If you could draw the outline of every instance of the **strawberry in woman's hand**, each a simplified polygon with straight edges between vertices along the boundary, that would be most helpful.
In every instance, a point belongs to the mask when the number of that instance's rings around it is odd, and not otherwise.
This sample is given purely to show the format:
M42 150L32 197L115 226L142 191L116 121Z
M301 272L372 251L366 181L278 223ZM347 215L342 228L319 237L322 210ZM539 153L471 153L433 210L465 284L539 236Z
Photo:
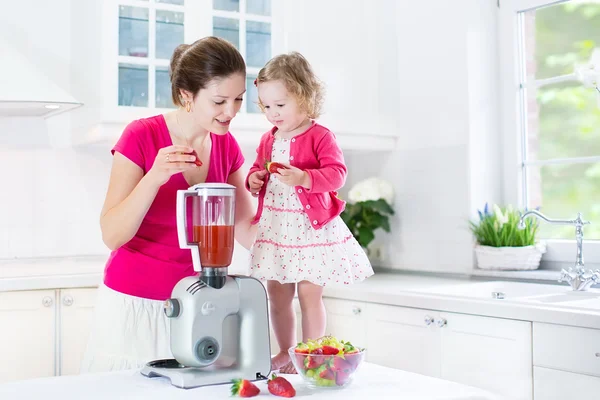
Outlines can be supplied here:
M194 161L194 164L199 167L203 165L203 164L198 155L196 151L194 150L193 149L192 155L196 157Z
M236 394L240 397L244 397L244 398L257 396L260 392L260 389L255 385L249 381L244 379L233 380L233 385L231 389L231 394L235 396Z
M287 169L289 168L280 163L276 162L271 162L269 161L265 163L265 166L266 170L270 173L278 173L278 169Z
M272 375L268 382L268 389L270 393L277 396L290 398L295 396L296 392L291 383L284 378L273 374Z

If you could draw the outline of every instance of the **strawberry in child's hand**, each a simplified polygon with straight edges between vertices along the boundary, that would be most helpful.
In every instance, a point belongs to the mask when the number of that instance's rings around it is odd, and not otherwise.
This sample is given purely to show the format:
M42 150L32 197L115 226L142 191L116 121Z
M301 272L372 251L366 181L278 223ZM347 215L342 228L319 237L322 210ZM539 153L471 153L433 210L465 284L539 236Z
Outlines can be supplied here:
M231 389L231 395L237 395L244 398L257 396L260 392L260 389L255 385L249 381L244 379L233 380L233 385Z
M268 389L270 393L277 396L290 398L295 396L296 392L291 383L284 378L273 374L272 375L268 382Z
M286 166L280 163L276 162L269 162L271 161L267 162L266 161L265 166L266 170L270 173L278 173L278 169L288 169Z

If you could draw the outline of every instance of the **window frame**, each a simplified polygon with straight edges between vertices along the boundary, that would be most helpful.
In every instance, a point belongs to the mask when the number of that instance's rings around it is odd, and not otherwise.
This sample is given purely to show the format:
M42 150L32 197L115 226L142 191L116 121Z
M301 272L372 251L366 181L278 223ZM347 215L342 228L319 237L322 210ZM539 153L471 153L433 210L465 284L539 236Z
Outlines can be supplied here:
M500 128L503 153L503 189L504 199L507 204L514 204L524 208L526 203L527 183L524 171L525 167L526 133L523 129L524 125L522 121L526 117L522 112L523 108L520 90L523 74L521 62L522 58L522 40L518 13L538 8L567 2L570 0L499 0L498 24L500 85L501 89L501 130ZM573 239L555 239L547 240L547 252L544 257L544 262L559 263L574 263L576 255L575 240L575 227L573 227ZM591 263L600 263L600 240L585 240L585 227L584 229L584 255L586 260ZM558 80L571 80L564 75L563 77L555 77L543 81ZM528 166L550 164L537 161L527 163ZM579 210L573 210L571 217L575 218ZM600 157L594 157L597 162Z
M185 17L189 14L186 9L186 4L190 0L184 0L184 5L180 5L165 3L160 3L155 0L117 0L117 7L132 7L148 9L148 55L145 57L126 56L118 54L118 46L117 49L116 58L117 70L121 64L141 65L140 66L148 67L148 104L144 107L136 107L134 108L147 109L170 110L170 108L162 108L156 107L156 72L157 68L169 68L170 60L156 57L156 11L169 11L182 13L184 17L184 42L187 22ZM119 89L117 77L117 93ZM117 107L128 107L130 106L119 106ZM116 37L119 38L118 32Z
M247 61L247 36L246 38L247 31L246 27L248 21L255 22L269 23L271 30L270 49L271 57L275 54L276 46L274 39L274 14L277 9L274 3L277 3L277 0L271 0L271 6L270 15L266 16L246 12L248 0L239 0L239 11L230 11L214 9L214 1L210 0L211 4L211 19L210 24L211 30L211 34L214 34L213 17L232 19L239 21L239 50L246 63L247 67L247 77L251 76L256 77L262 67L248 66ZM244 106L240 113L251 115L260 115L260 112L248 112L248 99L246 99Z

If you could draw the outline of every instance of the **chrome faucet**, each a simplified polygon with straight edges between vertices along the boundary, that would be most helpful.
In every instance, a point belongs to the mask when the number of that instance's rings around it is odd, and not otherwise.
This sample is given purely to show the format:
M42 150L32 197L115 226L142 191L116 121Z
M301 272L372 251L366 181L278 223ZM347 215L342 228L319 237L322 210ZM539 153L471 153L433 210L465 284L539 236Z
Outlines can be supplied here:
M561 269L561 275L558 282L568 282L574 291L586 291L594 284L600 283L600 270L592 271L590 270L586 271L584 267L583 248L583 226L591 223L582 219L582 214L578 212L576 220L557 220L548 218L537 210L531 210L524 213L521 217L518 225L519 229L525 229L525 224L524 220L528 215L533 215L551 224L570 225L575 225L577 248L575 271L572 267L567 270Z

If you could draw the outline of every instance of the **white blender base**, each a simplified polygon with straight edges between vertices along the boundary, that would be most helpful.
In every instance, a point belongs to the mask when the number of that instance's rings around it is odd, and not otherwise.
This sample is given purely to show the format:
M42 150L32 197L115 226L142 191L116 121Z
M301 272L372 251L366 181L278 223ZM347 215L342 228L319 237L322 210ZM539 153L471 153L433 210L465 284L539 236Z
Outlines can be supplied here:
M148 362L141 371L141 374L148 377L164 377L168 378L173 386L186 389L210 385L231 384L233 379L246 379L251 381L268 379L258 371L251 377L247 371L240 370L236 366L220 367L214 364L210 366L201 368L195 367L186 367L181 364L175 359L165 359Z

